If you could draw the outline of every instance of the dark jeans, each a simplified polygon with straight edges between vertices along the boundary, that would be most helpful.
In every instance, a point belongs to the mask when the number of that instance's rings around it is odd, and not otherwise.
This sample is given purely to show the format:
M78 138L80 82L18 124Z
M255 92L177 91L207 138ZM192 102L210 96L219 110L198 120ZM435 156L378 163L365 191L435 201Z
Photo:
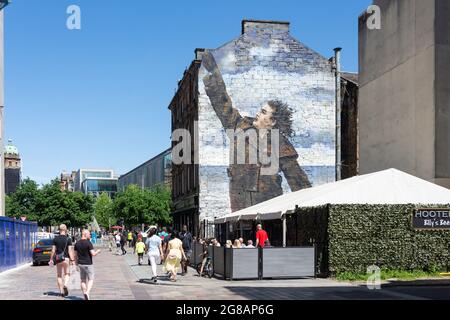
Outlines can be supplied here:
M127 252L124 247L125 245L125 243L121 243L121 246L122 254L126 254Z

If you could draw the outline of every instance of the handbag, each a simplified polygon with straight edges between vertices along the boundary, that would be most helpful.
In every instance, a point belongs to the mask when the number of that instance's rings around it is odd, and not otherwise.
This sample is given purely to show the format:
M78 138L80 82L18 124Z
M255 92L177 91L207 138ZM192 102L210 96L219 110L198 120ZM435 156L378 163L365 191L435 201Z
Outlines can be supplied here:
M65 261L66 257L67 258L65 253L67 248L69 238L67 236L66 243L65 247L63 251L63 252L59 254L55 254L54 259L54 263L57 264L58 264Z

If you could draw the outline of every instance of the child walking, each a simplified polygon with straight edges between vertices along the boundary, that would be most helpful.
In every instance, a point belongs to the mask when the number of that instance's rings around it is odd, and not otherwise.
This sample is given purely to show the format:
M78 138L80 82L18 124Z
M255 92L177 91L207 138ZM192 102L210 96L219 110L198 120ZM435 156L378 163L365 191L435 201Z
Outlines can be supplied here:
M136 241L138 241L136 244L136 252L138 256L138 264L141 265L142 265L143 255L144 257L145 248L146 248L144 243L143 243L141 238L140 238Z

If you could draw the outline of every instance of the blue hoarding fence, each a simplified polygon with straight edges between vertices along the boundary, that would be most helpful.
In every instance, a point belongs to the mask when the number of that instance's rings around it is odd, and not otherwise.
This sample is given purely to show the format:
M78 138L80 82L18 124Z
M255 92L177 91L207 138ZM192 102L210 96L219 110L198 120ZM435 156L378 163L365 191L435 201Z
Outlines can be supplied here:
M37 232L38 227L36 222L30 222L18 220L6 217L0 217L0 272L17 267L23 264L31 262L32 258L33 245L37 242Z

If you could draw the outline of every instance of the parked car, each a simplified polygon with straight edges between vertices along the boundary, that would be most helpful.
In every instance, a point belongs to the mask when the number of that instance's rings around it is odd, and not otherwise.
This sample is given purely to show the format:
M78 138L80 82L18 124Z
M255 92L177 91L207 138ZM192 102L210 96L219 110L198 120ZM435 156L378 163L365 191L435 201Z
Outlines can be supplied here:
M46 239L39 240L33 250L33 266L37 266L41 264L42 263L48 263L50 260L51 253L52 249L53 239L50 238Z

